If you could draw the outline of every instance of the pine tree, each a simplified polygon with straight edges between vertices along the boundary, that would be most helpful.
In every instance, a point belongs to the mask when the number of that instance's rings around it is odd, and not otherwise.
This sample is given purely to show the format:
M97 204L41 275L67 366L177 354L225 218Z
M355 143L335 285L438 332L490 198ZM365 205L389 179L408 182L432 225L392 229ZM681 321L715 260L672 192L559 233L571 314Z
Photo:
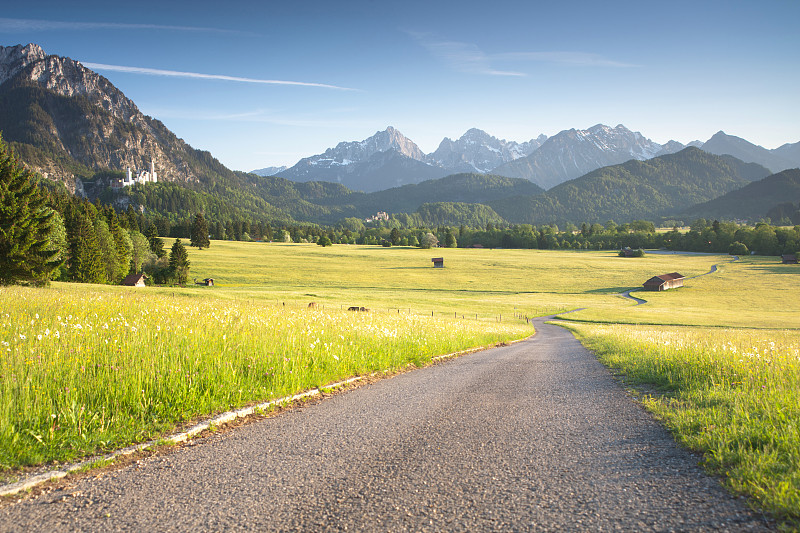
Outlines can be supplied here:
M36 285L47 285L52 273L61 263L56 257L58 253L51 244L49 237L54 212L46 207L44 196L40 193L36 184L31 180L32 174L21 166L10 149L0 136L0 284L18 283Z
M149 242L151 251L159 258L166 256L166 252L164 249L164 244L163 240L159 236L158 229L155 224L151 223L148 227L145 235Z
M391 244L395 246L399 244L400 242L401 236L399 231L396 227L391 230L390 234L390 238Z
M95 283L101 283L105 281L105 275L103 262L97 240L96 232L89 214L81 210L76 213L71 225L70 238L70 263L69 272L71 279L78 282Z
M202 213L198 213L195 217L191 231L190 244L200 249L209 247L210 245L208 227L206 222Z
M446 230L445 241L445 247L452 248L458 247L457 246L457 242L455 236L452 234L450 229L449 228Z
M131 270L131 263L133 246L129 232L121 227L115 214L109 218L109 229L114 240L116 257L116 267L112 281L114 283L120 283Z
M127 225L126 229L133 231L139 231L139 227L137 214L135 210L131 204L129 204L126 213Z
M169 262L169 266L178 284L183 285L187 282L190 263L186 249L179 238L172 244Z

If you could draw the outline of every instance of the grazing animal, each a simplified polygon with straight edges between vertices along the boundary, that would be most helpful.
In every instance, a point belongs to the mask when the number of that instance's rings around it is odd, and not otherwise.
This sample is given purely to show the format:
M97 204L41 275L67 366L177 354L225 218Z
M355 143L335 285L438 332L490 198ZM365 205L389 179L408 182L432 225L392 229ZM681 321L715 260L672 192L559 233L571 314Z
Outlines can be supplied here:
M368 312L369 310L368 308L356 306L352 306L347 310L351 311L360 312Z
M318 306L316 302L310 302L308 305L309 310L310 309L319 307Z

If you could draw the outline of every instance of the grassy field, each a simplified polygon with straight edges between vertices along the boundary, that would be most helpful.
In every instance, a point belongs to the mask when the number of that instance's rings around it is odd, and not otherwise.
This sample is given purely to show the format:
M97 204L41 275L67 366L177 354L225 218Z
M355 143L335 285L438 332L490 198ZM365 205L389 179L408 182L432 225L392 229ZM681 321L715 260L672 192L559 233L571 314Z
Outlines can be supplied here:
M214 240L210 249L190 251L193 277L214 277L219 297L277 300L303 305L312 300L328 306L361 305L377 309L405 308L420 314L476 313L487 318L518 311L529 316L539 316L588 306L609 309L629 306L634 303L617 295L621 291L637 287L652 275L680 269L685 275L697 275L708 271L721 257L650 255L642 259L620 259L615 252L464 249L444 249L426 250L415 248L340 245L324 248L311 244L242 243ZM432 269L431 257L444 257L445 269Z
M727 256L708 256L711 262L721 264L717 273L686 281L684 287L679 290L658 292L636 292L635 296L645 299L649 303L638 306L617 306L611 309L601 304L571 315L569 319L614 323L688 325L715 327L736 327L762 329L800 328L800 307L792 303L800 292L800 270L794 265L782 265L778 258L749 256L734 262ZM677 269L680 273L690 276L695 274L687 269Z
M126 288L62 284L48 290L0 287L0 467L7 470L49 461L63 461L155 437L194 417L291 394L351 376L397 369L409 364L425 365L435 355L522 338L534 331L522 321L489 322L394 313L356 312L287 307L269 302L256 302L173 295L164 291L138 291Z
M533 330L516 316L541 316L586 308L566 316L583 342L636 386L657 387L644 403L687 445L704 453L710 470L724 474L729 485L789 521L800 519L800 470L798 350L800 312L793 304L800 291L800 268L766 257L747 257L733 263L731 256L650 254L643 258L618 258L614 252L462 249L419 250L415 248L335 245L212 242L210 250L190 250L191 276L215 278L215 287L129 289L121 287L57 284L47 289L1 288L0 295L0 463L7 472L28 464L68 459L155 437L192 418L318 386L343 377L428 362L433 355L528 336ZM638 306L618 293L639 287L650 276L675 271L690 277L682 289L660 293L636 293L648 302ZM433 269L430 258L444 256L445 269ZM370 313L346 312L349 306L369 307ZM701 277L716 264L719 271Z

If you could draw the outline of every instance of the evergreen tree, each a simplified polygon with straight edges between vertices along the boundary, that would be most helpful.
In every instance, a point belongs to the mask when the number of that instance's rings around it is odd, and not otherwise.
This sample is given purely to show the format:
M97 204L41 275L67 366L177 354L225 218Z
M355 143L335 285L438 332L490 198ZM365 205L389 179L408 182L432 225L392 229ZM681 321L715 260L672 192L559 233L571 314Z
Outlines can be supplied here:
M166 256L166 252L164 249L164 245L163 241L159 236L158 228L155 224L151 223L148 227L145 235L149 242L150 250L159 258Z
M445 241L445 247L452 248L458 247L457 246L457 242L455 236L452 234L450 229L449 228L446 230Z
M181 285L185 285L188 278L190 263L187 252L179 237L172 245L169 261L169 266L177 283Z
M112 214L109 218L109 229L113 238L116 257L116 267L110 280L113 283L120 283L130 271L130 266L133 250L133 246L129 232L120 226L116 215L112 210Z
M209 247L210 245L208 227L204 217L202 213L198 213L195 217L191 231L190 244L200 249Z
M53 214L53 219L49 236L51 247L56 253L55 259L63 264L69 259L69 247L66 228L64 220L57 210ZM61 278L63 268L60 266L52 272L50 280L56 280Z
M127 229L131 231L140 231L139 220L138 222L139 217L137 212L133 205L129 204L126 211L126 217L128 222Z
M0 284L21 283L35 285L47 284L53 271L61 264L49 238L53 217L53 211L45 206L45 200L35 183L31 180L32 174L23 168L0 136Z
M75 215L69 232L70 238L70 262L69 273L71 279L78 282L93 283L102 283L105 279L104 267L97 240L97 236L89 214L80 209Z
M113 283L117 281L118 260L115 242L107 224L102 218L98 218L94 224L95 233L99 252L99 256L103 264L104 280Z

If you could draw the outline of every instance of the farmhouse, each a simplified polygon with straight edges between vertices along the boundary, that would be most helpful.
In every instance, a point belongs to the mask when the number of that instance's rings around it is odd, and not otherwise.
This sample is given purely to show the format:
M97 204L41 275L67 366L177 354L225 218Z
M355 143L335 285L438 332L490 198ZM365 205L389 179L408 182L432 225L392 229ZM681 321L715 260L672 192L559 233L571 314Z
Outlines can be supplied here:
M782 254L781 258L783 264L798 264L797 254Z
M144 272L139 274L131 274L126 277L122 282L123 287L124 286L141 287L145 287L145 276Z
M643 285L644 290L653 291L662 291L683 286L683 282L684 276L676 272L652 277L646 281Z
M195 278L194 283L197 285L210 286L214 286L214 279L212 278L206 278L198 282Z
M430 260L434 263L434 268L443 268L443 259L444 258L441 257L437 258L433 258Z

